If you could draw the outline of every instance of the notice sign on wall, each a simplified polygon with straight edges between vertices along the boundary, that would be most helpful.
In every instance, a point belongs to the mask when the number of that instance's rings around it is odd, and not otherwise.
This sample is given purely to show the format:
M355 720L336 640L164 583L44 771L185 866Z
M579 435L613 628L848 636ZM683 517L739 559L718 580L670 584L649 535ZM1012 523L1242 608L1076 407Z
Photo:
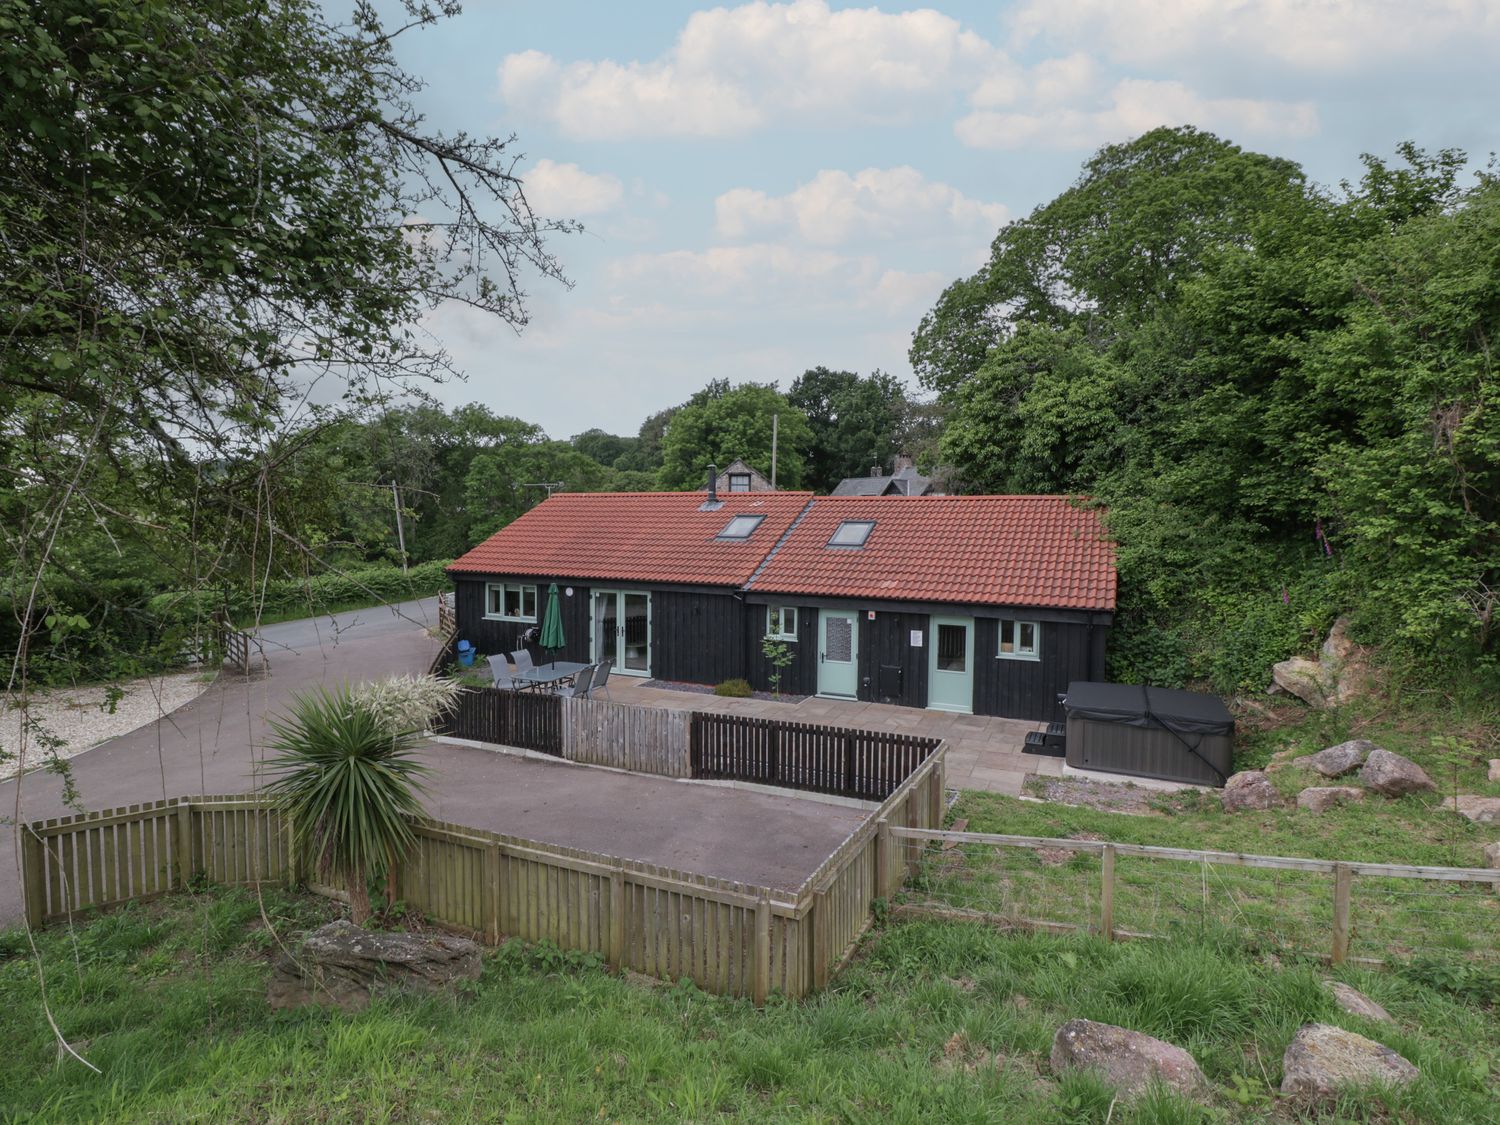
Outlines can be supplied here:
M923 634L921 630L912 630L910 633L910 647L923 647Z

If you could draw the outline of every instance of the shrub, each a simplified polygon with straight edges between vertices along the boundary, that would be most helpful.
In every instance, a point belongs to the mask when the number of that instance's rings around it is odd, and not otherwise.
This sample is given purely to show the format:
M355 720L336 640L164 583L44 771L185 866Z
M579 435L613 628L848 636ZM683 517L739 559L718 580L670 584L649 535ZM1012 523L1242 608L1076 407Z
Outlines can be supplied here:
M292 828L294 845L320 873L341 877L348 889L352 920L362 925L370 916L367 876L380 865L389 873L415 840L408 818L421 814L422 778L431 771L414 757L421 736L407 724L418 721L423 727L441 703L437 690L409 683L406 690L390 687L376 705L370 702L371 690L364 687L361 698L345 683L332 691L320 686L294 696L289 715L268 720L272 738L266 746L277 755L264 764L276 775L266 788Z
M741 698L750 697L753 693L750 684L743 678L733 678L722 682L714 687L714 694L718 696Z

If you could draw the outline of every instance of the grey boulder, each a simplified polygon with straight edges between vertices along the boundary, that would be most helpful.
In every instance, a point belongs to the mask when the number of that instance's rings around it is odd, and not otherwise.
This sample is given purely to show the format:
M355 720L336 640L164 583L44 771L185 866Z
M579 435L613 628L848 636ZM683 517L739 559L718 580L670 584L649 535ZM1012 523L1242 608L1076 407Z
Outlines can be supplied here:
M1197 1063L1188 1052L1179 1047L1136 1031L1084 1019L1073 1019L1061 1026L1055 1035L1050 1056L1051 1069L1056 1075L1070 1069L1093 1069L1128 1100L1144 1092L1153 1080L1178 1093L1191 1097L1203 1098L1209 1094L1209 1086Z
M1346 1013L1373 1020L1387 1022L1394 1022L1389 1013L1380 1005L1349 985L1335 981L1324 981L1326 986L1332 994L1336 1005Z
M462 980L478 980L482 969L480 945L468 939L448 935L368 931L340 918L310 933L294 952L284 953L274 964L266 995L271 1008L290 1008L312 1003L334 1005L348 1012L366 1007L373 993L386 990L433 993Z
M1226 812L1249 810L1262 810L1280 807L1282 799L1274 785L1262 770L1249 770L1234 774L1227 781L1221 793L1222 806Z
M1336 778L1348 773L1362 765L1371 751L1382 749L1372 742L1362 739L1355 739L1336 744L1306 758L1302 762L1326 778Z
M1338 786L1334 787L1312 787L1302 790L1297 797L1298 808L1322 814L1330 808L1350 802L1362 800L1364 796L1364 790L1350 786Z
M1388 797L1399 797L1422 791L1432 791L1437 788L1425 771L1408 759L1384 749L1378 748L1370 752L1360 772L1359 779L1363 785Z
M1281 1093L1303 1098L1313 1102L1332 1102L1344 1088L1376 1084L1405 1085L1420 1076L1418 1068L1390 1048L1365 1037L1327 1024L1309 1023L1299 1029L1284 1053Z
M1461 794L1443 801L1443 807L1456 812L1471 822L1481 825L1489 825L1500 823L1500 797L1490 797Z
M1330 706L1337 693L1337 684L1320 663L1303 657L1295 657L1275 664L1272 669L1273 682L1276 687L1300 699L1315 709L1323 709Z
M1487 845L1483 850L1483 856L1487 866L1494 869L1500 869L1500 842Z

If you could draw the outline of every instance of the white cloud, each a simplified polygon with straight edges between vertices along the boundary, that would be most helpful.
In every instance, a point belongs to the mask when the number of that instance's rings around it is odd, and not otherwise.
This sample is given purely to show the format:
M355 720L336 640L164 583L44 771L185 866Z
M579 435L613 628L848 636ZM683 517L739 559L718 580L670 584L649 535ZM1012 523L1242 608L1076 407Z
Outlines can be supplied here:
M1500 7L1491 0L1069 0L1027 0L1012 17L1015 35L1022 43L1034 38L1095 48L1112 59L1134 64L1148 64L1203 55L1253 56L1307 69L1367 67L1381 60L1430 55L1445 44L1467 52L1482 43L1500 44Z
M977 110L955 123L955 133L963 143L974 148L1013 149L1031 145L1064 149L1085 148L1125 140L1162 125L1192 124L1236 134L1264 137L1301 138L1316 134L1320 125L1316 107L1310 102L1288 102L1266 99L1203 97L1180 82L1127 79L1116 83L1103 100L1089 107L1035 105L1023 111Z
M984 81L1000 84L1011 65L1001 51L951 18L929 8L888 14L875 8L831 10L825 0L799 0L777 4L758 1L731 8L717 8L692 14L671 49L654 60L621 62L606 59L563 64L542 52L528 51L505 57L499 68L501 93L510 106L550 117L570 138L619 139L654 136L699 137L738 135L778 120L910 121L921 100L968 90Z
M640 293L652 293L652 300L681 309L699 307L728 322L773 308L800 318L837 309L840 317L863 319L875 310L884 315L919 316L950 278L935 272L908 272L883 266L873 254L852 254L773 243L751 244L633 255L610 262L605 275L620 304L634 303Z
M617 206L623 198L624 188L619 178L609 174L594 174L584 171L576 163L559 163L543 158L524 175L524 185L528 200L538 213L552 217L568 217L605 212Z
M772 196L758 190L738 188L720 195L715 202L718 234L733 240L793 228L805 242L820 246L835 246L856 239L919 239L971 231L992 234L1008 217L1004 205L975 201L947 184L929 180L914 168L903 166L889 169L868 168L852 175L840 170L824 170L785 196Z

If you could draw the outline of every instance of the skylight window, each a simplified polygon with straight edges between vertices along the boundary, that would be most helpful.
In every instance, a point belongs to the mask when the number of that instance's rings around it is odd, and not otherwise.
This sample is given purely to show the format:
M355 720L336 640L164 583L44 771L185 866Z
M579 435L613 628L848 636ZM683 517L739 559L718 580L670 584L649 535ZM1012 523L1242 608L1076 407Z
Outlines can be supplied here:
M762 515L739 515L733 517L725 528L716 537L722 540L731 540L742 541L749 538L766 517Z
M828 542L827 546L832 547L857 548L863 547L875 525L875 521L853 520L844 520L837 528Z

